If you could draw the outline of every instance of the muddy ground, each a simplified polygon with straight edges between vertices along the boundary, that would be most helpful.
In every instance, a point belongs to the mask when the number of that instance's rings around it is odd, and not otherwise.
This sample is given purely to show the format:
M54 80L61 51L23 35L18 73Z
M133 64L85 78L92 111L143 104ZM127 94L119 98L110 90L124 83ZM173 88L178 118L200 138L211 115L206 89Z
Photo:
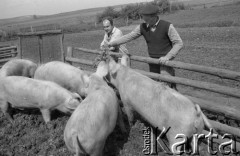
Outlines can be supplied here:
M53 119L50 123L46 124L44 122L42 116L38 110L19 110L13 109L14 117L14 122L12 125L0 112L0 156L56 156L70 156L72 155L68 150L65 145L63 138L63 132L69 116L63 114L55 110L52 115ZM143 137L143 130L150 126L136 114L135 126L131 128L127 127L129 131L127 134L123 134L117 125L112 134L108 137L104 151L104 156L137 156L144 155L142 151L143 151L144 142ZM210 119L217 120L223 123L237 127L240 127L240 124L233 120L227 119L222 116L211 115L207 115ZM206 144L201 143L200 147L202 148L200 151L200 155L205 156L207 153L207 148ZM168 155L163 152L159 145L157 148L158 155ZM126 125L127 123L126 117L125 121Z

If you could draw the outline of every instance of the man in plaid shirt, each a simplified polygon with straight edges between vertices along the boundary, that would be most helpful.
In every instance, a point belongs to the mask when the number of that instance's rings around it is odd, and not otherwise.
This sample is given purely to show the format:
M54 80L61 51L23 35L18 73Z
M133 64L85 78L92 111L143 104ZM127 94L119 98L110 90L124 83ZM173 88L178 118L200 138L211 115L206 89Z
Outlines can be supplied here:
M123 34L121 30L117 28L113 25L113 21L112 18L107 18L103 20L103 25L105 32L105 34L103 40L100 45L100 49L103 50L104 50L105 44L106 43L110 42L117 39L118 38L119 38L124 35ZM125 44L120 44L122 45L114 46L109 47L109 50L113 52L117 52L117 53L119 52L123 54L128 54L128 51ZM114 59L117 63L118 61L118 57L113 56Z

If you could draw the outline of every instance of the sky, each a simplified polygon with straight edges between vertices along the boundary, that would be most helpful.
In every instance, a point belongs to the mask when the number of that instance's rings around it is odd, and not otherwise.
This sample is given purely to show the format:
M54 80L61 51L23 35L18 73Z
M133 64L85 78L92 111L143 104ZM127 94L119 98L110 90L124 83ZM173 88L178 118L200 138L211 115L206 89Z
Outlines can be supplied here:
M10 18L15 17L30 15L48 15L66 12L84 9L91 8L110 6L114 5L123 4L133 3L146 2L153 1L151 0L0 0L0 19Z

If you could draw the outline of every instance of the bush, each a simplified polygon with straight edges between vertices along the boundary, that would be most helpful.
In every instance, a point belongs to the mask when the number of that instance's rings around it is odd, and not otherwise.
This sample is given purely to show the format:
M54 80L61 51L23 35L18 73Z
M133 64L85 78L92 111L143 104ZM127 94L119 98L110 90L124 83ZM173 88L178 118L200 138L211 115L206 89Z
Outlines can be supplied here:
M155 0L151 3L158 6L159 6L160 12L160 13L165 14L163 13L167 13L171 11L182 10L188 9L189 8L185 6L184 3L180 2L173 2L170 4L169 0Z
M120 17L125 18L131 19L134 20L140 19L140 15L139 13L141 6L140 4L136 4L134 5L127 5L123 8L120 10Z
M170 10L170 4L169 0L154 0L152 3L152 4L157 5L160 9L160 13L164 13L162 14L169 12Z
M96 20L97 18L97 23L100 23L106 17L119 18L127 19L127 24L129 20L137 20L141 18L139 12L141 8L144 4L142 3L138 4L138 3L136 4L127 5L124 7L122 7L120 11L115 11L113 7L107 7L101 14L97 15ZM166 13L170 12L172 10L185 10L186 8L186 6L182 3L179 2L171 3L171 5L170 4L169 0L155 0L152 2L150 2L150 4L157 5L159 8L159 12L163 14ZM172 5L172 8L171 6ZM171 10L170 8L171 7Z
M189 5L188 7L186 6L181 2L175 2L171 4L171 11L182 10L190 9Z
M17 30L8 30L4 31L5 32L1 35L0 36L0 41L8 41L12 40L17 39L18 35L17 37Z
M113 7L107 7L103 12L102 14L97 15L97 21L98 23L102 22L102 20L106 17L116 18L119 17L119 12L115 11Z

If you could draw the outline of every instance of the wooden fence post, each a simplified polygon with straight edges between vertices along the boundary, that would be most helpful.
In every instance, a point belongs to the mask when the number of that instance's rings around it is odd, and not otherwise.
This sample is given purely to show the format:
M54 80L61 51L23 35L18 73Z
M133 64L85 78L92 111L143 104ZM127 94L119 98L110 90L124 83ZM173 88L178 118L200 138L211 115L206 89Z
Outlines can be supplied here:
M66 57L68 58L72 58L73 56L73 48L69 46L68 45L67 50ZM70 63L72 66L72 62L71 61L67 62ZM65 58L65 60L66 60L66 59Z
M17 57L20 59L22 59L22 41L21 37L18 37L19 41L18 45L19 45Z
M39 54L39 63L43 63L42 60L43 46L43 40L42 35L39 35L38 38L39 52L38 50Z
M60 37L60 43L61 55L61 59L64 63L65 61L65 56L63 44L64 34L61 34Z
M128 58L128 67L131 67L131 60L129 55Z
M15 48L13 49L11 49L11 57L15 57L16 55L15 50L16 52Z

